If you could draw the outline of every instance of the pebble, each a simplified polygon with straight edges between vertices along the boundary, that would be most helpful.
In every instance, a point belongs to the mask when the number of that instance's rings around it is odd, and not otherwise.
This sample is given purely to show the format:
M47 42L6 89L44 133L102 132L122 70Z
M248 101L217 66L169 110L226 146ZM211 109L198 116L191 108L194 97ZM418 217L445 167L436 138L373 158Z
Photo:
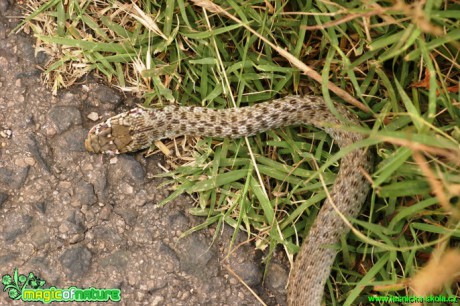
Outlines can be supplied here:
M87 118L93 121L98 121L99 119L100 118L98 113L94 112L90 112L87 116Z
M26 164L30 166L34 166L36 163L35 159L31 157L28 157L24 158L25 165Z
M4 138L9 139L11 138L13 134L12 130L8 129L3 129L5 130L0 131L0 136Z
M80 206L85 205L90 205L90 206L94 205L97 201L97 198L94 192L94 189L92 185L83 181L79 181L74 188L74 196L72 202L77 202L79 207Z

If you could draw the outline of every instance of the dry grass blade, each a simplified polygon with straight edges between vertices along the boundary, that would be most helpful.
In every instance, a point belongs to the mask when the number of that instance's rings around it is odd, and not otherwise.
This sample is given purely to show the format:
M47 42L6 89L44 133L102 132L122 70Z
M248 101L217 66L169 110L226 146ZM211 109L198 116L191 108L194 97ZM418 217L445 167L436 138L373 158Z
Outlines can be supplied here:
M130 10L130 15L137 20L147 28L157 35L161 37L165 40L169 39L162 33L162 32L155 21L149 16L140 9L137 5L133 3L132 6L133 9Z

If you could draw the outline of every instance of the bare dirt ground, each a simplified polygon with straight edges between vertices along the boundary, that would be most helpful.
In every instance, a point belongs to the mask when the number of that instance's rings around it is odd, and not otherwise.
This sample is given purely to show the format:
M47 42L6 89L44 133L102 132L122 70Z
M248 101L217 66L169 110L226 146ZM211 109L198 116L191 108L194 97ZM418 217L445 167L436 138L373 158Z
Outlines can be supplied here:
M115 158L87 153L82 145L87 132L94 123L86 117L92 111L105 118L133 106L134 102L113 89L89 77L69 90L62 90L54 97L42 83L38 67L45 63L45 54L34 54L33 39L24 34L8 35L13 27L19 23L20 11L11 7L9 1L0 0L0 271L1 275L12 274L15 268L27 275L30 271L46 281L46 285L63 288L72 287L121 288L121 305L256 305L260 304L244 286L224 266L229 266L270 305L284 302L287 268L274 260L263 285L263 269L260 256L249 244L239 248L227 259L229 241L232 231L226 227L220 240L213 243L211 228L179 240L180 233L204 221L186 213L193 203L191 198L184 196L162 207L156 205L171 192L157 187L162 181L151 176L161 172L158 164L164 163L161 156L146 158L141 154L119 156ZM0 305L13 304L7 292L0 292Z

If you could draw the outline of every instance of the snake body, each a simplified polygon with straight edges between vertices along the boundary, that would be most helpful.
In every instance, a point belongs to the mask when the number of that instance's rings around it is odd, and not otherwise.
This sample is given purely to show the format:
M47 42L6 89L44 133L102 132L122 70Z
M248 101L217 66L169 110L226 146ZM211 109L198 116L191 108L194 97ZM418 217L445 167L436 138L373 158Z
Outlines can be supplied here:
M160 110L152 109L136 108L113 117L91 129L85 142L86 149L91 152L98 153L117 154L131 152L147 148L155 140L183 135L188 135L235 138L252 135L268 130L290 125L309 124L324 129L342 149L364 138L361 134L353 132L343 127L361 124L343 105L335 104L340 119L333 115L320 96L288 96L283 98L246 107L217 110L199 107L168 106ZM330 246L339 242L340 236L348 232L348 228L331 203L346 217L356 217L364 202L370 187L364 175L372 171L372 154L364 149L357 149L345 155L341 160L341 165L335 182L326 200L299 251L289 278L288 293L288 305L320 305L323 297L324 288L337 252Z

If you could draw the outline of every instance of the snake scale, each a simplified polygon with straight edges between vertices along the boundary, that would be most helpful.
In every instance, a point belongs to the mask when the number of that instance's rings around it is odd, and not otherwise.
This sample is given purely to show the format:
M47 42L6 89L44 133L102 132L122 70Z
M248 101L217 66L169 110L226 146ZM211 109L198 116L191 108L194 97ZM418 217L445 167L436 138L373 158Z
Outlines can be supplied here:
M287 96L283 98L246 107L216 110L200 107L167 106L162 109L152 109L136 108L113 117L91 128L84 145L88 151L96 153L117 154L132 152L146 148L155 140L185 135L235 138L253 135L267 130L293 125L308 124L324 129L342 149L364 138L361 134L353 132L343 127L360 125L358 119L343 106L335 103L336 109L342 120L332 114L322 98L318 96ZM341 235L346 234L349 229L330 202L334 203L337 209L346 217L356 217L360 210L370 188L364 173L370 173L373 167L372 154L367 150L361 148L350 152L341 158L341 165L332 189L302 245L294 263L289 279L288 290L288 305L320 305L323 298L324 288L337 252L330 246L339 242Z

